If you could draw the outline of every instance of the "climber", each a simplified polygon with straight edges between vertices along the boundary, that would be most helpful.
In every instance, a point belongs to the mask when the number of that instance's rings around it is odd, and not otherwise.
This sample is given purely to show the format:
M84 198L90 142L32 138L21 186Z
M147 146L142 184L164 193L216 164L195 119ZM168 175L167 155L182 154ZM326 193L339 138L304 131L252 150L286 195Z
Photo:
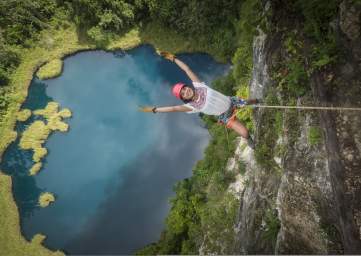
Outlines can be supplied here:
M196 113L201 112L205 114L218 116L218 121L226 125L226 127L232 129L247 140L249 146L254 149L254 142L247 129L242 123L237 120L234 114L235 109L247 105L251 105L260 103L257 99L250 99L246 100L236 97L228 97L209 87L196 76L187 65L172 54L167 52L161 52L160 54L167 59L177 64L188 76L192 82L192 86L182 83L178 83L173 86L172 91L173 95L184 102L185 104L176 106L150 107L149 106L140 108L140 111L145 112L161 113L168 112L179 112Z

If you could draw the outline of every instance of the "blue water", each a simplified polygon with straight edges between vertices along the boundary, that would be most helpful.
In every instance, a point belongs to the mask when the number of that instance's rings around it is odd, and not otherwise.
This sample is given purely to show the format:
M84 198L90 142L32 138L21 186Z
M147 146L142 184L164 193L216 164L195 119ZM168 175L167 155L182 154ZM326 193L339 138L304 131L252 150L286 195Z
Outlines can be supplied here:
M29 240L38 232L47 235L45 245L52 249L60 249L72 254L129 254L145 245L158 240L170 207L169 198L174 195L172 188L176 182L191 175L192 166L201 158L210 137L197 114L173 113L162 114L142 113L137 111L138 105L166 105L183 104L171 95L171 85L180 81L190 82L184 73L174 64L159 57L151 46L142 46L126 52L110 52L99 51L83 52L64 59L64 73L58 78L44 81L34 78L29 89L29 95L23 107L33 110L45 107L50 100L60 103L61 108L70 108L73 114L72 118L64 120L71 126L67 133L56 132L51 135L45 145L48 150L48 154L43 161L43 167L39 174L33 177L27 175L32 163L32 151L19 149L18 140L11 144L5 153L0 168L13 177L15 199L19 208L23 235ZM208 83L215 78L226 73L229 68L216 62L206 54L184 54L179 57L189 65L200 78ZM45 209L37 206L38 195L45 190L54 193L57 201ZM21 133L37 117L33 116L29 121L17 124L16 129Z

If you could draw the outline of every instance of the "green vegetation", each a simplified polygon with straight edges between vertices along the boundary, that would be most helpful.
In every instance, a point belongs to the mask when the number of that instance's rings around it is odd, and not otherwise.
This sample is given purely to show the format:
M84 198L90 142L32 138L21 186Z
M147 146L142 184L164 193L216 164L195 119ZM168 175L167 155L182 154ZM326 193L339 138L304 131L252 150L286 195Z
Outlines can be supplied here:
M68 118L71 117L71 113L69 109L66 108L60 111L58 111L59 107L59 104L55 102L49 102L45 108L45 109L36 110L34 111L34 115L39 115L44 117L47 121L47 126L51 131L55 131L57 130L62 132L66 132L68 129L68 124L65 123L61 121L63 117L64 118Z
M263 139L259 141L255 150L255 156L257 163L269 171L275 170L278 168L276 163L274 159L275 153L276 155L277 144L276 142L281 135L283 120L282 112L279 110L274 110L270 111L265 111L261 114L263 125L258 129L259 137ZM265 100L265 103L269 105L279 105L279 101L274 90L269 90L269 91Z
M71 113L69 109L64 109L58 112L59 104L55 102L49 102L45 109L37 110L34 111L34 114L43 116L47 121L47 125L43 121L37 120L34 122L24 131L20 140L19 145L22 149L31 149L34 151L33 160L35 163L39 163L43 157L47 154L47 149L42 147L51 132L57 130L65 133L68 129L68 125L60 120L63 118L67 118L71 117ZM36 164L30 169L30 175L35 175L40 169L42 167Z
M312 41L312 52L310 57L311 63L310 71L319 70L325 66L334 63L339 57L340 52L338 52L336 42L336 33L330 25L331 22L335 21L341 1L337 0L323 1L325 0L307 1L299 0L295 2L295 11L302 14L304 21L304 32Z
M35 235L31 242L26 241L20 234L19 215L18 210L12 196L12 192L11 177L5 175L0 172L0 222L1 229L0 236L0 250L2 255L18 255L41 256L49 255L60 256L65 255L61 252L52 252L41 245L41 244L45 237L39 234Z
M40 162L35 163L32 167L31 167L29 171L29 175L33 176L37 174L40 170L42 166L42 163Z
M47 153L47 149L42 147L42 146L48 137L50 133L50 129L47 126L43 121L37 120L28 127L24 132L20 140L19 146L23 149L28 150L26 149L31 149L34 151L33 160L35 162L39 162Z
M55 197L52 193L46 192L42 193L39 197L39 205L44 208L45 207L49 206L49 204L55 201Z
M316 145L320 143L322 139L322 131L319 127L313 126L311 126L308 131L308 141L311 146Z
M237 41L233 23L239 16L240 7L242 2L235 0L207 0L201 1L191 0L187 1L167 0L153 0L148 2L151 19L160 23L164 27L177 32L184 36L188 41L192 40L197 44L203 45L220 55L230 59L234 52Z
M61 74L63 66L63 64L62 60L58 59L55 59L47 63L38 70L37 75L39 78L39 79L43 80L53 78L58 76Z
M162 16L154 15L149 22L137 24L138 28L128 30L142 18L144 22L149 7L153 6L152 12L156 14L155 4L161 7L168 5L149 1L116 1L66 1L42 1L38 6L31 6L31 1L21 2L16 5L7 0L0 10L6 10L10 13L18 11L18 19L8 16L9 21L5 24L0 20L1 32L0 54L5 57L2 63L0 77L3 81L0 90L0 135L3 139L0 145L1 155L8 144L16 138L16 133L12 131L16 120L16 115L27 94L27 90L35 70L46 63L60 59L79 50L93 49L100 47L107 49L129 48L144 42L153 43L155 47L176 52L194 51L211 52L219 59L225 60L231 56L236 44L232 26L228 29L226 25L222 28L217 25L228 24L232 24L239 12L234 8L238 1L234 1L231 6L227 1L220 1L216 7L213 1L201 6L204 10L208 8L212 12L203 13L197 8L191 9L200 4L195 1L188 1L182 5L189 14L189 17L197 17L207 30L202 33L197 33L198 40L194 40L194 34L187 31L180 32L164 24ZM51 131L44 122L35 124L22 142L29 148L34 147L38 149L34 154L35 160L40 161L41 157L46 153L46 149L41 147L42 143ZM213 160L214 164L219 160L222 164L215 165L213 172L220 166L224 169L226 159L230 156L232 148L228 148L223 126L218 126L212 129L215 137L214 145L219 156ZM223 181L223 189L231 179L228 174L214 174L213 182ZM13 31L16 26L20 27L29 19L37 20L27 28L26 33ZM219 30L215 33L214 29L208 29L208 19L217 19L212 22ZM14 40L2 40L4 34L8 35L12 34ZM216 18L220 8L225 11L222 18ZM231 145L235 135L230 134L229 139ZM40 165L34 165L32 170L38 169ZM192 248L185 242L185 248ZM168 48L174 44L174 50ZM170 4L168 10L174 9ZM179 19L186 16L180 14ZM11 23L15 26L7 26ZM221 138L215 138L220 134ZM192 241L188 238L188 244ZM37 10L44 8L48 10ZM155 24L160 24L157 28ZM158 29L158 34L154 32Z
M306 92L310 90L309 83L309 78L305 68L303 53L304 45L297 36L297 33L294 31L289 33L287 38L285 39L284 46L288 55L286 61L281 63L277 72L274 78L278 84L278 88L281 93L284 100L289 104L289 99L297 98L303 96Z
M100 48L108 50L127 49L143 43L150 43L158 49L174 52L208 52L221 61L232 60L233 68L232 73L215 82L213 86L228 95L237 95L244 98L248 98L248 87L252 69L252 42L260 27L265 31L278 32L285 29L274 22L272 29L267 18L273 14L265 11L260 0L208 0L204 1L150 0L84 0L80 1L60 0L21 1L5 0L0 3L0 138L0 156L17 135L13 130L16 120L26 120L29 111L18 112L27 95L27 91L34 72L41 66L38 75L43 79L58 75L61 70L61 59L77 51ZM212 138L204 159L193 169L193 176L175 185L176 196L172 200L172 209L166 221L166 228L161 237L160 241L141 250L139 254L197 254L201 243L207 249L206 253L231 254L230 249L234 243L232 232L237 210L237 201L226 191L236 174L225 172L226 160L233 155L235 134L230 131L228 136L223 126L218 125L213 117L203 116ZM265 103L296 105L297 100L310 92L309 79L313 72L317 72L331 65L340 58L336 43L334 32L329 25L336 17L340 0L322 1L298 0L284 5L302 28L289 29L284 38L284 54L272 71L274 80L277 85L276 91L269 91ZM288 147L292 147L299 135L299 114L296 110L284 111L265 111L261 115L263 125L258 132L259 137L255 153L257 162L270 171L278 168L273 157L283 155L288 151L284 145L277 145L278 138L284 133L289 137ZM45 117L48 123L34 122L22 136L20 143L26 148L35 150L34 158L37 162L29 172L34 174L41 169L40 159L46 154L46 149L41 146L51 130L67 131L67 124L61 122L61 118L70 117L71 113L67 110L58 111L58 106L50 105L44 110L34 112ZM6 253L15 247L14 254L40 255L43 248L39 245L43 238L37 235L29 246L36 249L31 253L24 249L23 240L19 241L19 230L7 230L18 237L13 240L1 237L0 249ZM250 130L254 131L251 108L239 110L237 116ZM266 217L267 229L265 239L274 239L278 225L272 214ZM6 210L14 201L2 193L0 203L6 205L1 208ZM310 130L309 135L310 144L319 142L317 132ZM6 214L1 211L0 220L6 224ZM240 163L240 173L245 171Z
M265 230L263 234L264 239L272 241L273 247L275 247L277 239L277 237L280 227L280 221L278 218L277 213L275 210L269 209L266 212L265 216L265 220L266 224Z
M31 115L31 110L27 109L24 109L20 111L17 114L17 121L25 122Z

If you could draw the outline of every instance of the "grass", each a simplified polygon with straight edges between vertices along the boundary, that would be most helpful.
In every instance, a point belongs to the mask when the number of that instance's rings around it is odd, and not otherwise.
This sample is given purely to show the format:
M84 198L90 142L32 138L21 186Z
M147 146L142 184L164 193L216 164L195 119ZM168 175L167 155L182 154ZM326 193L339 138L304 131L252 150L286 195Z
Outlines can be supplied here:
M311 146L312 146L316 145L320 143L322 139L322 131L319 127L313 126L311 126L308 131L308 141Z
M29 171L29 175L33 176L37 174L40 170L42 166L42 163L40 162L38 162L34 164Z
M45 109L36 110L34 111L34 115L40 115L47 119L47 126L51 131L55 131L57 130L62 132L66 132L68 129L68 124L62 122L62 118L67 118L71 117L71 112L70 110L66 108L62 110L59 113L59 104L55 102L49 102L45 108Z
M34 162L39 162L47 153L47 152L46 148L43 148L42 145L48 137L50 133L50 129L47 126L43 121L38 120L34 122L23 132L23 133L19 144L20 148L26 150L32 149L34 152L33 158Z
M265 231L263 234L263 238L267 240L272 241L273 246L275 246L277 240L277 236L280 228L280 221L278 218L277 214L274 210L270 209L266 210L265 219L266 226Z
M11 177L5 175L0 172L0 223L1 228L0 237L0 249L1 255L9 255L45 256L45 255L60 256L65 255L59 251L53 252L45 248L41 244L45 238L45 236L38 234L34 236L31 242L26 241L20 234L19 213L16 205L12 196L12 192Z
M35 163L40 162L43 157L47 154L47 149L42 147L51 132L57 130L65 133L68 129L68 125L60 120L63 118L67 118L71 116L71 113L69 109L64 109L58 112L59 104L55 102L49 102L45 109L35 110L33 114L43 116L47 121L47 125L43 121L37 120L30 125L23 133L19 144L20 148L25 150L32 149L34 152L33 159Z
M40 206L44 208L45 207L49 206L49 204L54 202L55 201L55 197L52 193L46 192L42 193L39 197L39 200L38 201Z
M62 72L63 65L63 61L60 59L56 59L52 60L41 67L40 68L37 73L38 78L39 78L42 80L53 78L59 76Z
M31 115L31 111L28 109L24 109L20 111L17 114L17 121L25 122Z
M261 113L261 118L263 125L258 129L260 139L255 150L255 158L258 164L259 164L267 170L270 171L274 171L278 169L277 164L274 159L274 157L276 154L276 148L278 137L282 136L283 118L282 113L278 110L266 110ZM266 98L265 99L265 103L269 105L279 105L279 100L274 90L270 90Z

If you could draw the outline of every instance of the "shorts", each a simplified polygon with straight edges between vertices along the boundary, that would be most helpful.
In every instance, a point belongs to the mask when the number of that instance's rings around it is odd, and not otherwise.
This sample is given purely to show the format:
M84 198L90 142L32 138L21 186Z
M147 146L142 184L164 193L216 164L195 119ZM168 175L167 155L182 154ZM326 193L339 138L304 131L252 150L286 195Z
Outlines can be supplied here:
M235 121L235 117L234 113L237 108L242 107L245 105L246 105L247 101L242 99L235 96L231 97L230 96L231 102L231 104L228 110L222 114L218 116L218 122L219 122L226 125L227 128L230 128L231 124Z

